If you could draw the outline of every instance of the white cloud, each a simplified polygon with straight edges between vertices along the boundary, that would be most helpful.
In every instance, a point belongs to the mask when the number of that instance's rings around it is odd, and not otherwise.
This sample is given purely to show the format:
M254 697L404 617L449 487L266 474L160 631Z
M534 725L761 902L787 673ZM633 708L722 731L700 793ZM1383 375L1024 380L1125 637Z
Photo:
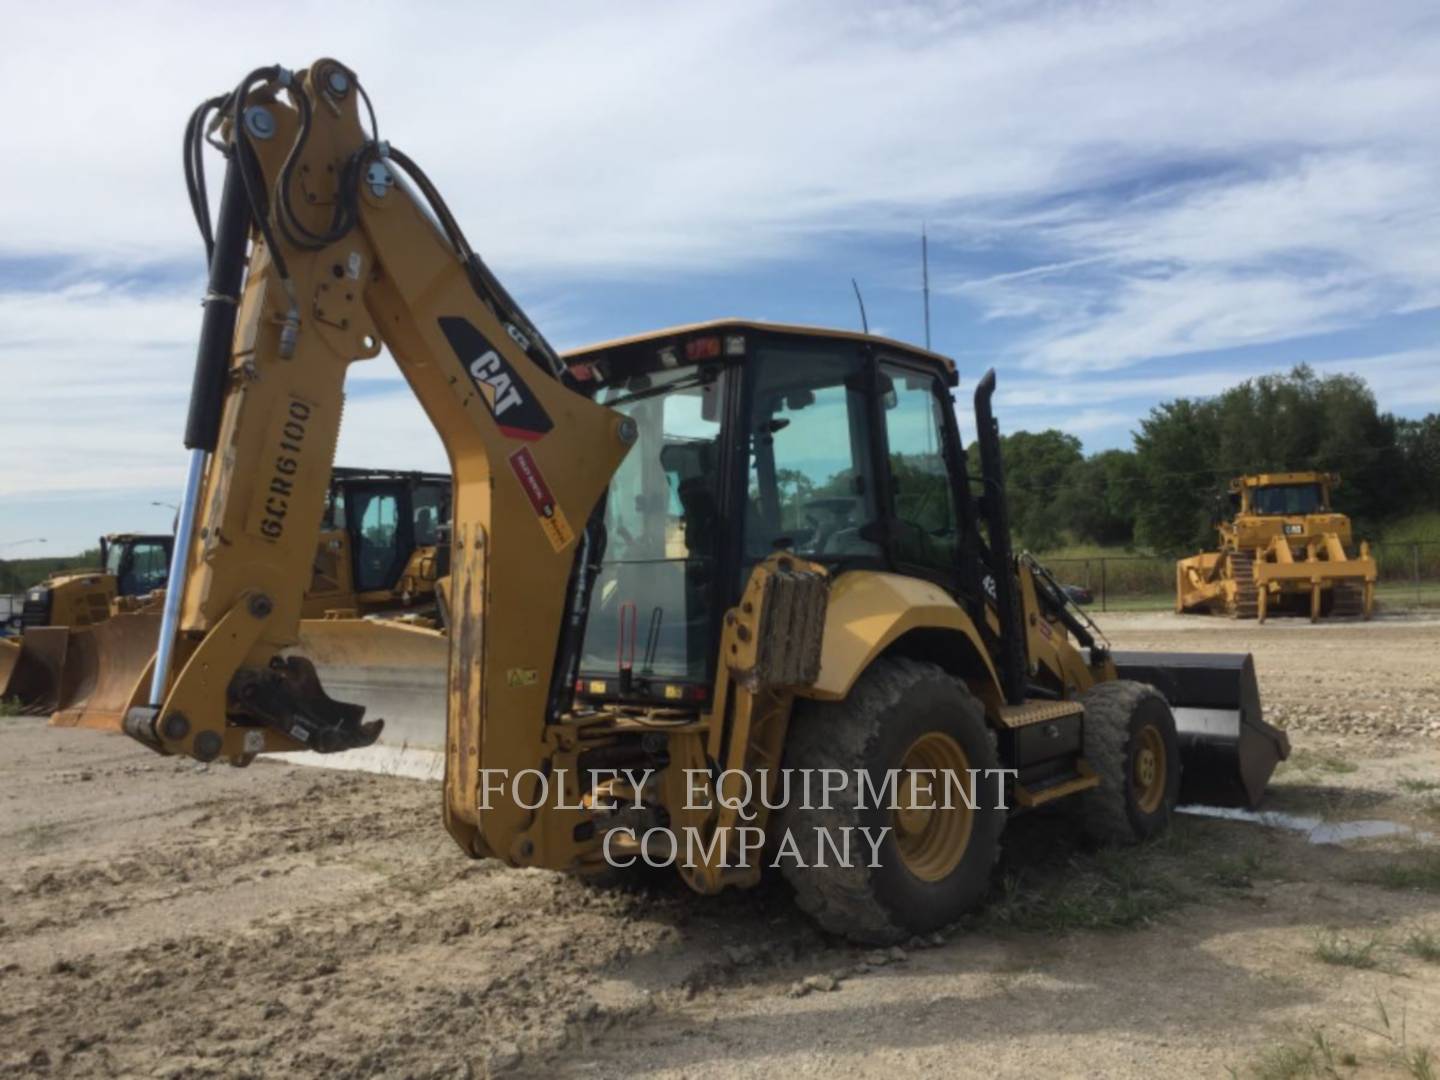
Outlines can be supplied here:
M1280 340L1439 303L1440 39L1430 4L1317 5L1300 0L1070 4L1050 3L839 5L817 2L776 6L767 3L358 7L339 23L327 8L259 3L244 17L167 4L16 7L5 15L11 49L0 69L0 93L13 102L0 181L0 277L26 257L74 257L65 287L0 285L0 366L13 407L0 431L0 494L179 482L181 425L198 320L199 253L178 169L179 133L191 107L261 62L305 63L327 52L355 66L374 96L383 134L424 164L491 265L536 296L531 313L557 342L579 343L589 327L558 283L746 273L757 260L822 256L830 241L912 233L921 217L931 222L932 252L971 255L993 269L938 284L1013 335L1004 357L1052 375L1121 369L1148 358ZM403 395L352 401L341 456L381 464L440 464L438 448ZM1060 378L1044 386L1059 414L1099 434L1119 413ZM1376 391L1428 401L1423 360L1375 368ZM196 267L195 285L157 292L129 275L154 264ZM767 314L787 317L783 296Z
M383 132L427 166L494 264L507 270L599 273L723 264L788 253L829 231L895 227L948 208L957 226L1005 235L996 205L1087 188L1124 172L1173 159L1428 140L1436 102L1434 33L1417 22L1425 5L1392 5L1389 19L1359 8L1317 9L1301 0L1231 0L1202 6L1173 0L1148 5L902 5L886 10L823 3L452 8L420 18L405 9L369 7L340 25L319 8L284 6L286 62L302 65L323 49L355 65L375 97ZM178 133L190 106L274 54L273 20L263 15L208 25L200 12L93 7L81 22L38 6L9 14L8 29L29 48L9 55L0 82L8 100L23 100L44 85L45 106L16 115L7 131L10 158L26 164L0 181L27 193L0 202L0 246L9 251L107 253L141 257L194 251L176 165ZM1314 183L1338 194L1343 189L1322 174Z
M1440 183L1440 153L1429 159L1411 149L1409 158L1348 151L1313 155L1274 166L1263 176L1226 176L1149 194L1130 203L1075 204L1031 224L1031 231L1074 258L1036 270L960 283L954 291L980 301L991 318L1035 317L1045 325L1022 336L1014 351L1030 366L1052 371L1111 370L1152 357L1221 349L1315 334L1395 312L1440 305L1440 263L1429 256L1440 244L1440 212L1431 195Z
M1291 364L1257 364L1248 370L1220 369L1181 359L1174 362L1173 370L1164 374L1021 377L1002 379L996 391L996 407L1006 431L1057 429L1086 438L1087 445L1128 446L1131 433L1153 403L1185 397L1198 398L1215 396L1247 379L1289 372ZM1426 348L1316 362L1309 365L1320 375L1353 374L1363 378L1375 396L1380 410L1404 414L1440 408L1440 349Z

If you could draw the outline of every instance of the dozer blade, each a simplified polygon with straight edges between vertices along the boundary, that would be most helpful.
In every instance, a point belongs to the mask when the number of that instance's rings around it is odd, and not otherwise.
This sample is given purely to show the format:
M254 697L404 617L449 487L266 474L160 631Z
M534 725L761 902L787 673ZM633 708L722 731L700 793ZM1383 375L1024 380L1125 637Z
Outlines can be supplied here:
M16 648L7 647L6 652L10 661L9 670L0 686L0 701L18 701L23 713L41 715L50 712L73 682L73 678L67 679L66 659L71 646L72 631L64 627L31 627L24 632Z
M144 675L155 652L160 620L159 613L139 612L118 614L91 628L74 633L66 663L66 690L59 696L50 719L52 725L119 731L138 680Z
M15 667L20 657L21 649L19 639L8 638L0 638L0 703L9 700L8 690Z
M298 652L311 659L327 692L339 699L365 706L366 715L386 720L378 746L442 751L444 747L446 724L448 641L442 632L380 618L302 620Z
M381 619L302 620L296 655L310 660L326 692L336 699L364 707L365 715L386 720L378 746L328 757L333 765L347 764L339 760L355 753L355 767L392 771L391 752L408 748L442 751L445 738L448 644L441 632ZM119 614L93 628L76 634L60 660L65 669L65 693L59 696L51 724L119 731L140 680L148 678L159 632L160 616L150 612Z
M1120 677L1153 685L1168 699L1174 713L1180 744L1182 770L1179 803L1254 808L1260 803L1275 767L1289 756L1290 746L1286 733L1265 722L1251 654L1208 654L1144 652L1118 652L1112 655Z

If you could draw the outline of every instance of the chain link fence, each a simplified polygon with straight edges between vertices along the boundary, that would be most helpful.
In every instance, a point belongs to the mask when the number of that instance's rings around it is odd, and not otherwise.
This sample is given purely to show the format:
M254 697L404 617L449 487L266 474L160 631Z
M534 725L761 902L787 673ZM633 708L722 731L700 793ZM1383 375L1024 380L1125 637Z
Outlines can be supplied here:
M1175 559L1161 556L1112 556L1039 558L1064 585L1081 587L1091 595L1087 605L1099 611L1150 611L1173 610L1175 599ZM1377 563L1376 612L1440 610L1440 541L1371 543L1371 553Z

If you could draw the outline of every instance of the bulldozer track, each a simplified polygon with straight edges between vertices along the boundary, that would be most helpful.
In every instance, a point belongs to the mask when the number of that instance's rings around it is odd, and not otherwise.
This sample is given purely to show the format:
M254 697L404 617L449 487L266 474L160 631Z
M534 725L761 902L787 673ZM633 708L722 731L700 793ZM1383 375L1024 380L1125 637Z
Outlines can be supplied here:
M1259 606L1258 590L1254 577L1254 556L1247 553L1235 552L1230 555L1230 569L1236 585L1235 599L1229 613L1233 618L1246 619L1258 618Z

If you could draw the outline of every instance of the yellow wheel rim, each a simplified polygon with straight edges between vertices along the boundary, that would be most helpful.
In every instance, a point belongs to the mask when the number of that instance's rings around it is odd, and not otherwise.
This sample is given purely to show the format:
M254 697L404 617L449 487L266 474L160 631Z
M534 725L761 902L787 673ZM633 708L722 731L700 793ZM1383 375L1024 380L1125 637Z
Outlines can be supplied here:
M956 869L967 848L973 827L974 812L965 804L961 794L969 795L968 757L953 737L933 731L916 739L902 756L892 819L898 849L905 868L918 879L930 882L942 880Z
M1136 802L1140 810L1147 814L1155 812L1161 805L1166 787L1167 764L1164 743L1159 731L1152 725L1145 725L1138 734L1132 761L1132 773Z

